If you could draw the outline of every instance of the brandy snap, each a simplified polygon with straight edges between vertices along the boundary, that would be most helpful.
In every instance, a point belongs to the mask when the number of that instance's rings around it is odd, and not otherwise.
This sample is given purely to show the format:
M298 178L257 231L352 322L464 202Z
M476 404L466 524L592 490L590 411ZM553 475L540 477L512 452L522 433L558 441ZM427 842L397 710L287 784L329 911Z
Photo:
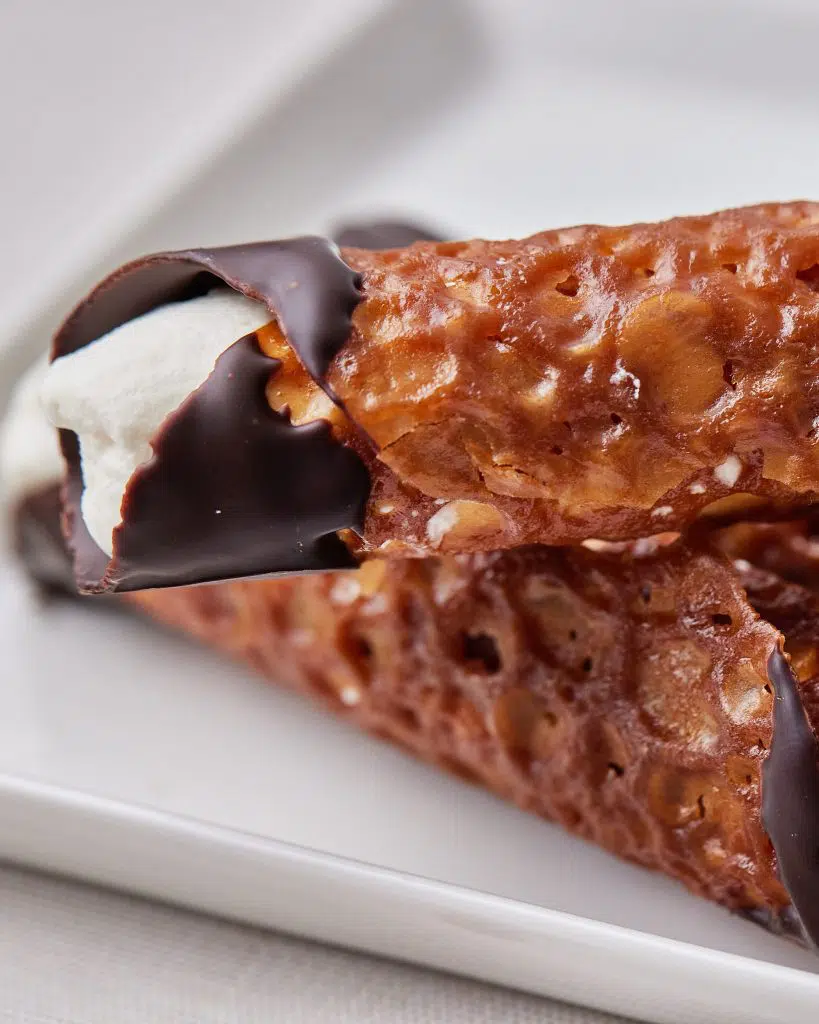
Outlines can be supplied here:
M645 555L534 547L493 554L365 562L357 572L140 592L126 598L157 618L245 662L271 680L308 695L366 730L532 811L621 856L679 880L694 892L788 934L819 940L819 870L814 851L819 832L819 779L814 728L819 722L819 685L815 647L798 624L817 621L817 607L793 594L786 600L768 578L749 582L750 601L731 562L710 552L674 544ZM780 651L784 635L753 608L755 585L761 606L794 630L792 670Z
M773 204L631 227L589 226L546 232L518 241L423 242L388 250L345 249L316 238L153 255L122 268L96 288L58 331L45 397L71 468L69 522L81 586L87 590L128 589L355 565L366 552L392 556L501 550L527 543L572 544L591 539L618 541L762 515L777 516L815 503L819 489L819 205Z

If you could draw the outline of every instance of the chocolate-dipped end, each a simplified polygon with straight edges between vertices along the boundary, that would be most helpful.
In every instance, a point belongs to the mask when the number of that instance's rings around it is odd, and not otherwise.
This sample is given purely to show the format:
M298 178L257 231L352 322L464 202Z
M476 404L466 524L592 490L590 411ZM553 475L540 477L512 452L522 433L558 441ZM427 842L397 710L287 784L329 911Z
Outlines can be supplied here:
M126 494L124 523L115 540L114 558L110 561L87 532L79 507L83 489L78 441L69 431L61 431L61 446L69 467L65 523L75 557L77 580L82 591L89 592L232 578L244 567L243 575L342 568L352 564L345 547L334 537L316 535L319 526L338 521L341 528L361 529L370 481L362 461L349 450L330 456L333 441L326 426L294 427L253 399L253 404L269 428L266 436L285 463L293 487L314 498L313 506L277 498L269 489L243 486L237 503L260 511L263 507L280 532L277 545L265 544L263 559L238 552L239 538L227 539L228 527L242 530L249 519L229 517L208 537L194 503L175 500L176 529L183 530L182 522L199 521L200 534L190 545L196 557L187 569L164 551L153 554L151 546L161 540L154 521L143 523L141 515L170 515L169 500L176 482L160 462L171 455L184 480L191 479L184 469L196 456L184 457L177 442L186 432L175 424L170 444L165 432L156 440L154 460L135 475ZM224 284L267 306L313 379L335 401L325 377L330 364L352 331L352 313L362 297L359 276L344 263L333 243L315 236L274 242L156 254L123 266L100 284L71 314L55 337L52 357L56 359L79 349L126 322L167 303L191 298ZM349 225L338 233L337 242L365 248L395 247L439 237L427 228L407 223L382 221ZM192 444L203 437L200 405L213 410L214 403L200 400L185 407L198 426L186 434ZM316 496L315 479L332 465L335 493ZM298 542L284 537L283 524L295 513L303 519L291 525ZM227 545L224 560L217 551L205 558L205 544L218 542ZM214 503L226 505L237 496L211 488ZM219 388L217 373L208 384L208 395L215 390L227 401L229 389ZM162 502L156 488L163 475L168 487ZM271 450L267 454L266 471L276 479ZM241 350L254 365L261 355L256 348L251 359L246 345ZM263 462L263 445L258 437L254 455ZM234 442L243 427L233 422ZM247 368L233 356L237 373ZM274 549L280 562L272 564Z
M375 250L405 247L419 241L445 241L444 237L425 226L402 221L384 220L383 221L359 222L338 225L333 232L333 239L339 246L344 247Z
M278 322L287 340L317 384L327 390L325 375L332 361L351 334L353 311L362 299L360 276L344 263L334 243L320 237L311 236L280 241L262 242L211 249L196 249L153 254L124 265L99 284L69 316L55 336L51 359L60 358L98 339L124 323L168 303L196 297L222 284L266 306Z
M135 590L259 576L355 567L356 561L335 532L343 528L361 529L369 486L369 473L357 455L334 438L329 424L322 420L298 426L270 408L264 389L280 363L261 353L254 333L231 345L218 359L210 376L165 422L153 443L154 457L132 474L122 502L122 522L113 533L114 556L109 560L91 538L79 512L82 483L78 444L72 432L63 430L61 442L69 466L66 525L75 554L75 572L79 588L86 593Z
M781 651L776 649L768 660L768 674L774 690L774 724L771 748L762 770L762 821L776 853L779 873L808 941L815 947L819 945L819 745L800 698L798 681Z
M787 939L803 947L808 945L805 933L798 916L792 906L788 905L777 913L769 909L760 907L748 908L736 912L739 916L760 927L766 931L781 938Z
M114 537L114 557L109 561L84 528L79 502L83 489L79 445L69 431L62 431L61 446L70 468L65 521L74 555L77 583L85 593L222 580L241 576L347 568L354 563L345 546L330 531L361 528L370 485L369 474L361 458L334 438L326 422L297 427L268 407L263 386L278 364L246 339L221 358L207 383L168 419L154 442L154 458L131 477L123 503L123 525ZM352 331L352 313L362 298L360 277L344 263L333 243L317 236L220 248L154 254L122 267L96 287L72 313L55 336L51 358L66 356L127 322L169 302L187 300L223 284L265 305L315 382L334 400L324 375ZM156 516L168 517L167 524L156 523ZM213 424L204 423L205 409Z
M24 495L10 510L10 521L13 552L44 597L78 597L71 557L61 529L61 483L56 481Z

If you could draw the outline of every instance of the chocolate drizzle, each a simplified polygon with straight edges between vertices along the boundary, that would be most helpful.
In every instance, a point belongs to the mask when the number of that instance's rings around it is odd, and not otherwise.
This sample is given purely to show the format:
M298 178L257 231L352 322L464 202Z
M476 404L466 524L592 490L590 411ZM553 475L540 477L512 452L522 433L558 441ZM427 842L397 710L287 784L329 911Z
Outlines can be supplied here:
M809 942L819 947L819 745L800 698L797 680L782 652L776 649L768 660L768 674L774 689L774 724L771 748L762 770L762 821L776 852L779 872Z
M78 443L69 431L61 431L61 445L69 466L66 521L79 587L88 592L131 589L288 572L346 568L356 563L334 531L347 528L361 530L370 484L369 474L361 458L334 438L324 422L297 427L269 408L264 396L264 385L279 364L261 353L254 340L245 339L222 356L209 380L167 420L154 442L155 457L131 478L123 503L123 523L114 533L114 557L109 561L85 529L79 509L82 485ZM189 299L224 284L266 305L313 379L333 398L324 374L352 331L352 313L362 298L360 276L344 263L332 241L307 236L291 240L157 254L126 265L101 283L72 313L54 338L53 359L74 352L125 322L169 302Z

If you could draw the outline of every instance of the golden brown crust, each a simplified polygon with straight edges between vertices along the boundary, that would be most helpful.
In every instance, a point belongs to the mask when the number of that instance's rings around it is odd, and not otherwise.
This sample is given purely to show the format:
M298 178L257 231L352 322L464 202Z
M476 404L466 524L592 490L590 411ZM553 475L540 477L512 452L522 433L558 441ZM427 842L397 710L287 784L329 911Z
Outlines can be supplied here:
M261 348L282 363L267 385L270 404L299 423L322 418L365 460L373 482L362 536L344 538L359 552L424 557L365 561L357 573L141 593L130 601L320 701L366 728L638 863L663 871L716 902L776 918L789 905L760 816L760 769L772 741L772 696L765 666L784 632L811 721L819 724L819 605L799 584L814 580L806 523L733 526L716 534L730 561L704 547L677 541L677 531L708 532L715 524L803 509L819 496L819 205L796 202L625 228L582 227L537 235L524 241L423 244L389 252L344 251L345 260L362 274L365 298L354 313L354 332L329 371L335 403L309 377L274 323L258 332ZM591 550L519 545L592 542Z
M617 854L678 879L694 891L731 908L757 908L776 916L789 902L776 876L773 850L760 822L760 768L772 740L771 699L765 665L781 634L755 614L730 563L710 553L677 544L639 559L629 554L529 548L498 554L368 563L355 573L286 580L251 581L184 590L147 592L129 598L155 616L241 658L268 677L312 696L366 729L552 820Z
M754 506L785 508L815 501L819 488L819 372L819 204L773 204L631 227L581 227L539 234L523 241L424 243L386 252L344 250L344 258L363 275L365 298L354 314L354 333L331 367L329 382L359 430L375 444L369 463L375 482L365 529L365 547L400 553L484 550L530 543L566 544L594 537L623 540L683 528L702 514L735 519Z

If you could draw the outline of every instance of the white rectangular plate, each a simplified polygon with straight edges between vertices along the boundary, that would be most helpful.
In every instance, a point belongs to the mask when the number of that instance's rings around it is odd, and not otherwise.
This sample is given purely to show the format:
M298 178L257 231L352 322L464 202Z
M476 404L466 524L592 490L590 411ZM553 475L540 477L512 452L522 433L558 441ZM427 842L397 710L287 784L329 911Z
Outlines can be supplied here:
M0 567L0 855L224 914L657 1021L812 1023L819 1009L819 960L685 893L669 881L632 868L459 782L439 775L191 645L142 622L89 607L38 607L13 567ZM800 2L666 5L650 3L405 0L391 5L260 116L156 216L90 253L75 275L85 279L105 247L111 260L148 248L320 230L332 219L360 212L409 212L467 233L514 234L580 220L627 220L809 193L819 179L819 138L814 129L811 72L819 13ZM38 323L29 317L26 337L42 337L65 296L56 290ZM34 348L7 341L6 380Z

